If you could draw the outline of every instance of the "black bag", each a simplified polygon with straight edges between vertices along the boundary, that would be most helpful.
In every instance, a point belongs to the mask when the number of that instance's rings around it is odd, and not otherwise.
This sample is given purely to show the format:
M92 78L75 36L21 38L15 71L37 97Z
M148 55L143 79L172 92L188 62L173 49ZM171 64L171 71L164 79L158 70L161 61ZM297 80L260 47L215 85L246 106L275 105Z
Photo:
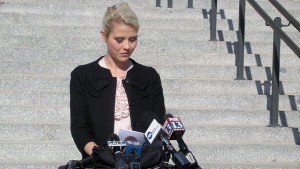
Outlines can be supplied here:
M95 147L93 148L93 152L91 156L82 160L71 160L67 165L61 166L57 169L98 169L102 168L109 169L113 169L115 166L116 162L114 158L114 156L110 147L106 144L102 145L104 146L99 147ZM156 142L152 144L144 144L142 148L140 166L142 169L151 168L155 167L162 163L165 156L165 152L163 151L161 142Z

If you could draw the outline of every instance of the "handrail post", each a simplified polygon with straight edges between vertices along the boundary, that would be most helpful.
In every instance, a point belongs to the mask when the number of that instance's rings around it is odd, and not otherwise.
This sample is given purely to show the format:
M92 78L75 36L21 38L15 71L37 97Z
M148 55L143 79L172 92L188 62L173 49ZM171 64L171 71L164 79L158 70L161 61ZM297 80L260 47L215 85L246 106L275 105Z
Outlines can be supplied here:
M275 127L279 126L278 122L279 96L279 85L280 61L280 43L281 39L276 30L274 30L273 41L273 59L272 78L272 93L271 102L270 121L270 127ZM279 27L282 27L281 20L281 18L277 17L274 19L274 23Z
M210 18L210 41L217 41L216 36L217 32L216 30L217 14L217 0L212 0L211 3Z
M172 8L173 6L173 0L168 0L168 6L167 4L168 8Z
M188 0L188 7L186 8L194 8L193 5L193 0Z
M246 5L245 1L247 0L240 0L239 3L239 22L238 39L238 49L237 66L237 75L236 80L245 80L244 75L244 53L245 35L245 11Z
M156 7L161 7L161 0L156 0Z

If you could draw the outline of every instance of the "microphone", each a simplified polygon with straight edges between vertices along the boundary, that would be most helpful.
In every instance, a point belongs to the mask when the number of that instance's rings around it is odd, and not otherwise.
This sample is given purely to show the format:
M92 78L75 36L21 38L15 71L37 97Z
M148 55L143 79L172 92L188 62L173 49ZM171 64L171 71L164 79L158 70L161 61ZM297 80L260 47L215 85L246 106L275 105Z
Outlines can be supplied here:
M130 169L138 169L142 168L140 166L140 158L142 151L142 147L140 143L141 142L135 141L126 141L126 148L125 155L127 158L129 162Z
M113 152L115 160L116 160L115 167L115 169L128 169L128 164L127 164L125 159L123 155L122 148L125 149L122 147L126 147L126 143L122 141L120 141L120 139L117 134L113 134L109 137L109 141L107 143L111 148Z
M126 141L126 145L125 156L127 157L132 154L135 154L135 160L138 161L140 160L140 158L142 151L142 147L140 143L141 142L135 141Z
M186 157L182 152L177 152L175 148L173 146L168 139L168 133L162 127L154 118L152 122L145 133L145 135L150 144L154 141L159 138L164 146L172 155L172 160L177 167L183 169L188 169L190 165L190 163Z
M182 137L185 131L185 129L179 117L175 117L171 114L165 114L164 116L164 120L165 122L163 126L163 127L167 132L169 135L169 139L172 140L176 140L178 143L180 150L186 157L190 163L190 168L193 169L201 169L201 168L198 164L197 160L196 159L190 150L189 150Z

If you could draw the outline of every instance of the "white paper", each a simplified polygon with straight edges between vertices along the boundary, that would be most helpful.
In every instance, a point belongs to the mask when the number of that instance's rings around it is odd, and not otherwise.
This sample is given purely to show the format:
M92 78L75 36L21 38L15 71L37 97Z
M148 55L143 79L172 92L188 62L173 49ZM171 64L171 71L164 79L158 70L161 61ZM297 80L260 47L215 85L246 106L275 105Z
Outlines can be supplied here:
M126 140L131 141L135 141L135 140L141 143L141 145L143 145L145 141L144 133L139 132L135 131L128 130L124 129L120 129L118 135L120 139L120 141L124 141Z

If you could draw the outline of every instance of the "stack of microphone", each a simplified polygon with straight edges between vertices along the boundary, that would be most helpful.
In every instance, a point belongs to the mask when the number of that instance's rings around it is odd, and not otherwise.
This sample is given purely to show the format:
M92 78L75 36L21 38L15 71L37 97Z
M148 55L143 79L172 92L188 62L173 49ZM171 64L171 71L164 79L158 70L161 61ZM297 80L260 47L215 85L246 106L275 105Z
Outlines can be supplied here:
M165 158L163 163L158 167L163 168L168 168L191 169L201 169L196 159L185 143L182 137L185 131L185 129L179 117L174 117L170 114L166 114L164 117L164 125L159 124L155 119L155 113L151 112L145 112L145 118L149 119L153 119L146 132L145 133L145 137L147 141L150 145L159 142L163 146L163 150L166 156L170 158ZM107 144L110 148L115 161L114 168L117 169L134 169L147 168L149 167L143 166L143 161L151 160L145 155L142 156L142 150L144 145L134 139L121 141L117 134L112 134L108 139ZM100 159L99 157L105 155L100 153L100 148L95 147L93 150L93 154L91 157L78 161L71 160L65 168L66 169L83 169L89 166ZM170 140L176 140L180 149L177 151L171 143ZM171 158L173 162L176 166L169 165L167 161Z
M162 141L162 144L165 149L166 152L171 154L173 163L175 164L176 168L183 169L201 169L196 159L190 150L189 150L182 137L185 131L185 129L179 117L173 117L173 115L169 114L165 114L164 119L164 125L162 126L154 119L145 133L145 135L147 139L150 143L151 144L154 140L159 139ZM180 150L178 152L171 143L170 140L176 140L178 144Z
M134 140L130 140L120 141L120 138L115 134L113 134L110 138L108 142L107 142L109 147L112 149L112 152L116 161L115 166L116 169L140 169L140 159L142 151L142 146L139 141Z

